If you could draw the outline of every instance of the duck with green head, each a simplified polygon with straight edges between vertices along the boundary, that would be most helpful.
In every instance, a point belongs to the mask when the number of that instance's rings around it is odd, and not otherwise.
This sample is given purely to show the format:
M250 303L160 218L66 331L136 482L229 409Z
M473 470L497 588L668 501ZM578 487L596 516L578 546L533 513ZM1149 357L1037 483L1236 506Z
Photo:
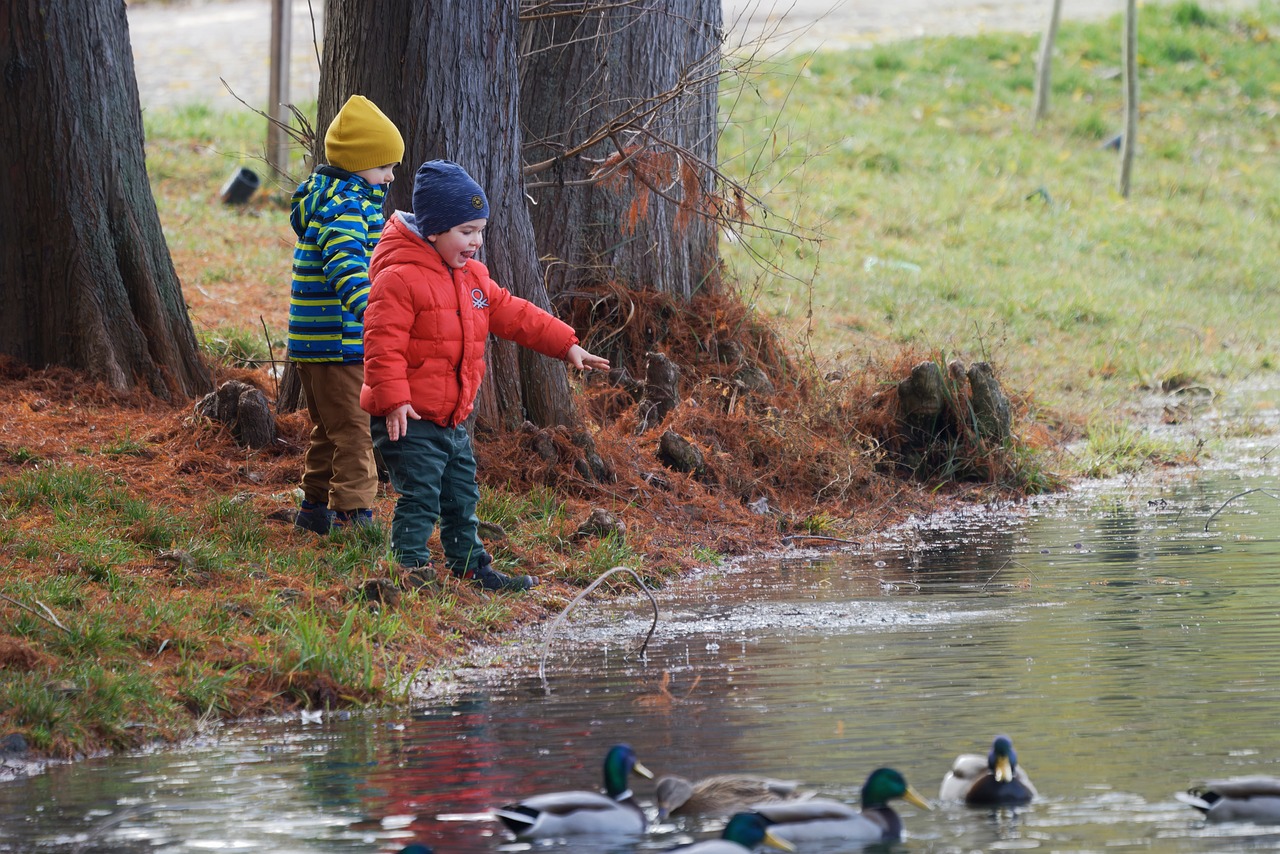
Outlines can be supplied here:
M1039 794L1023 768L1018 765L1017 756L1009 736L999 735L993 741L992 746L986 758L976 754L963 754L958 756L940 786L939 799L945 801L961 801L974 806L1018 806L1030 803Z
M830 841L865 843L895 841L901 838L902 821L888 802L895 799L902 799L925 810L930 808L927 802L909 786L901 773L891 768L878 768L869 775L861 790L861 812L842 802L825 799L813 799L755 806L754 810L774 823L769 829L774 836L795 843Z
M661 820L675 814L693 814L709 817L729 816L737 812L747 810L759 804L801 799L812 797L812 793L799 790L797 782L744 774L726 774L707 777L694 782L676 775L667 775L658 779L655 790L655 798Z
M631 746L619 743L609 750L604 761L603 772L605 793L582 790L541 794L493 810L493 814L519 839L535 839L588 835L611 836L643 835L647 827L647 820L643 811L635 801L629 785L629 777L633 772L649 779L653 776L637 759Z
M1176 798L1200 811L1209 822L1241 821L1262 824L1280 824L1280 778L1261 775L1253 775L1213 781L1184 793L1175 793Z
M771 822L758 812L744 811L733 815L726 825L719 839L700 842L669 850L683 854L740 854L744 851L755 851L761 844L784 851L794 851L795 847L790 843L774 835L770 830Z

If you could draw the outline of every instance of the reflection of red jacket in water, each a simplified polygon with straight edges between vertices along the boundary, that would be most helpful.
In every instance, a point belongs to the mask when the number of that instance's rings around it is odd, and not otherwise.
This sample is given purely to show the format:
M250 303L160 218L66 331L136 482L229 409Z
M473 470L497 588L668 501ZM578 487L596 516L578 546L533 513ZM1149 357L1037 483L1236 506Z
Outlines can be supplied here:
M364 812L370 816L417 815L409 829L417 840L433 846L437 852L476 850L476 836L506 836L500 824L483 819L490 809L528 794L529 780L536 777L535 770L524 766L522 759L510 757L501 733L487 734L495 726L487 710L468 703L446 708L441 716L414 719L404 730L379 740L378 757L363 783L366 800ZM474 817L474 820L437 820L441 814ZM592 770L585 768L576 771L588 780ZM464 713L455 717L448 709ZM397 840L402 846L407 839Z
M370 263L372 287L364 319L365 379L361 394L361 408L374 415L384 415L409 402L420 416L442 426L457 426L471 413L485 371L484 350L489 332L561 361L578 339L571 327L537 306L510 293L491 279L486 266L472 259L461 269L452 269L403 214L398 213L387 223Z

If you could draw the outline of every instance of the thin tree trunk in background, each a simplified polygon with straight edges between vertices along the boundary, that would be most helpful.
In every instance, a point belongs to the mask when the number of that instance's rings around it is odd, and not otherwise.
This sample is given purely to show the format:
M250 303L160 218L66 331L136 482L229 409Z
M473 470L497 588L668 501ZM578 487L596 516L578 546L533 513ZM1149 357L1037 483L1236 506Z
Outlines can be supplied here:
M1037 124L1048 115L1051 92L1052 55L1061 18L1062 0L1053 0L1049 20L1041 41L1037 64L1037 74L1035 92L1035 104L1032 124Z
M210 390L211 376L202 361L181 290L167 247L146 171L142 118L124 3L101 0L10 0L0 18L0 165L6 202L0 214L0 352L32 367L66 366L123 391L141 387L169 401Z
M446 158L460 163L485 189L491 209L484 258L496 282L545 309L550 309L524 198L516 68L517 0L471 0L467 2L408 0L327 0L325 14L325 54L321 76L317 130L321 133L346 98L355 92L369 97L398 125L406 141L406 157L389 192L389 209L411 210L413 177L418 165L429 159ZM480 423L512 429L527 419L541 426L573 422L575 418L565 365L504 341L489 347L490 373L477 408Z
M715 165L718 140L718 75L721 44L721 5L719 0L682 0L634 4L605 0L582 3L576 14L529 15L521 31L521 114L526 136L526 163L549 160L628 109L679 87L682 80L699 79L646 121L647 136L634 136L625 129L616 135L622 142L649 142L653 137L674 142L708 164ZM616 150L616 141L607 141L586 152L585 158L562 161L552 171L532 176L531 181L563 181L563 186L533 190L532 216L541 256L548 260L548 290L554 295L577 285L616 281L633 288L659 290L688 300L718 269L717 229L707 218L682 212L678 205L634 181L620 190L598 185L573 187ZM680 176L680 163L674 160L656 180L661 195L688 199L691 188L680 183L691 179L698 195L712 191L712 175L688 162L682 164L693 171Z
M1122 142L1119 188L1121 196L1127 199L1130 194L1132 169L1137 140L1138 115L1137 42L1137 7L1136 0L1126 0L1126 5L1123 46L1124 76L1124 93L1125 127Z

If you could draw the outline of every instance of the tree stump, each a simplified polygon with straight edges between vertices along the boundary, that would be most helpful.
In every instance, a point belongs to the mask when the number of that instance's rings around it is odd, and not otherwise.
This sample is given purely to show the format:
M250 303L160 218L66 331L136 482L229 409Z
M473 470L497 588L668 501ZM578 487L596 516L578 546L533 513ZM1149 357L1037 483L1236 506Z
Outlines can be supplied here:
M980 438L996 444L1002 444L1010 438L1012 421L1011 407L1008 398L1003 391L989 363L979 362L970 367L967 374L970 387L970 399L974 414L977 430Z
M660 438L657 455L660 461L670 469L699 476L705 472L705 459L700 450L686 439L671 430L666 430Z
M229 380L195 404L197 414L229 426L237 442L251 448L263 448L273 443L277 435L274 417L264 394L254 386L235 380Z
M603 538L612 534L620 538L626 534L626 525L619 519L607 510L600 508L594 508L586 519L576 529L575 538L579 539L588 538Z
M897 386L898 408L898 422L912 440L934 437L942 416L948 404L942 371L935 362L927 361L914 366L908 378L901 381Z
M663 354L649 351L646 355L646 376L643 394L638 407L639 417L638 433L643 433L660 423L668 413L675 409L679 401L678 385L680 374L680 368Z

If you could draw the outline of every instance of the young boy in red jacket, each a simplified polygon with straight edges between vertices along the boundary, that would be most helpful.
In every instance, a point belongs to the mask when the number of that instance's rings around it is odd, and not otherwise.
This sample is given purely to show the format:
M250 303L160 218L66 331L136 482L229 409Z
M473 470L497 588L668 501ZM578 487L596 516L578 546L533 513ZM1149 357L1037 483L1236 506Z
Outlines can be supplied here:
M364 381L360 398L362 408L371 415L372 438L388 469L398 497L391 527L391 544L397 560L415 578L429 580L430 556L427 543L438 521L446 564L455 576L469 580L486 590L525 590L538 583L531 575L509 576L496 570L478 535L476 463L464 421L472 411L485 370L484 350L489 332L581 369L609 370L609 361L582 349L572 328L532 303L512 295L490 278L487 268L474 257L481 247L490 209L482 188L457 164L444 159L425 162L416 173L413 197L414 213L397 212L386 225L371 261L372 288L364 318Z

